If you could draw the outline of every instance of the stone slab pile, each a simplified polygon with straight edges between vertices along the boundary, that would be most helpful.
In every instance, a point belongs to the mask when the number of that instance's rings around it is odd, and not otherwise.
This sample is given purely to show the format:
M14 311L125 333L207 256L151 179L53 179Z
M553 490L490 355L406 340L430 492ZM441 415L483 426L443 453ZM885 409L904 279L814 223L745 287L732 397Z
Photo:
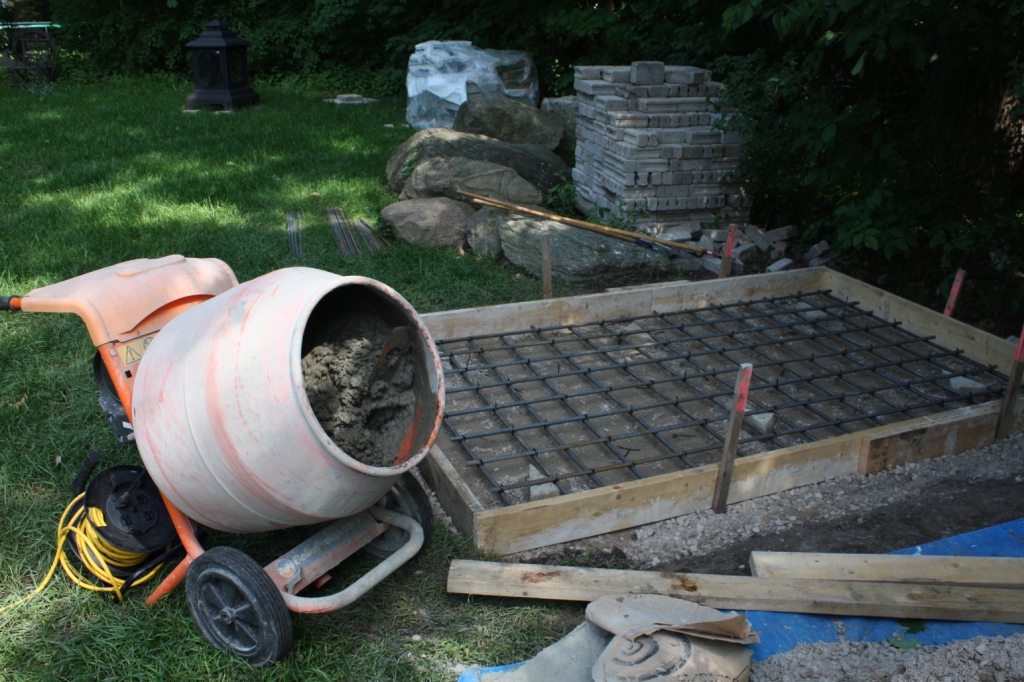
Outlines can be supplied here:
M616 215L634 215L637 226L655 234L671 235L697 231L713 224L745 223L749 216L749 200L741 185L731 178L742 154L742 135L713 127L725 114L716 110L715 96L723 91L723 85L711 80L711 71L689 66L667 66L660 62L635 62L630 66L583 66L575 68L575 87L577 95L577 137L576 162L573 174L580 210L605 209Z

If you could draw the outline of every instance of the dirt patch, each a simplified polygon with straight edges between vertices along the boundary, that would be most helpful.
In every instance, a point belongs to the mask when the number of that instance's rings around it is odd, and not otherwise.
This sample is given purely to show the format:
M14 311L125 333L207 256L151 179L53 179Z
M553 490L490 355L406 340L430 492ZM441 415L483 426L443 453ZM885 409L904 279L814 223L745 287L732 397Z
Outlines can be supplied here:
M368 465L380 467L391 466L396 460L400 446L412 423L416 397L414 388L415 360L409 347L393 349L385 355L383 365L378 367L382 353L392 334L392 327L376 316L363 313L347 313L338 316L320 335L324 340L313 347L301 360L306 392L318 421L334 442L350 456Z
M668 570L688 573L749 574L747 564L750 551L825 552L867 554L887 553L1018 519L1024 517L1024 497L1021 493L1021 485L1013 480L970 481L959 478L950 478L934 483L927 497L900 501L863 513L853 513L826 521L814 521L768 536L750 538L706 554L669 562L663 567Z

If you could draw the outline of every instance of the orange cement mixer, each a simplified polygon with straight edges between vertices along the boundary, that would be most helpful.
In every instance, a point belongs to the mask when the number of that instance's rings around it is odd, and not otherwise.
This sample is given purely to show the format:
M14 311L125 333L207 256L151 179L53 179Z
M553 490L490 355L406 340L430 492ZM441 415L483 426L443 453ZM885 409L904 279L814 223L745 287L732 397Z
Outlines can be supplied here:
M84 320L97 351L94 367L101 404L120 442L136 442L145 467L114 467L84 486L96 461L90 460L76 480L90 514L101 513L95 529L109 543L149 551L139 573L177 553L185 556L145 601L151 606L185 580L188 602L199 628L211 643L262 667L282 658L292 644L290 611L311 613L335 610L351 603L416 554L433 527L429 499L409 471L425 456L436 436L443 416L444 386L440 360L428 331L411 305L390 287L365 277L346 277L308 268L284 268L239 285L229 266L218 260L170 257L129 261L14 297L0 297L0 310L75 313ZM357 387L369 406L379 393L394 392L401 398L368 411L365 427L377 458L370 463L348 451L326 429L307 392L308 360L317 349L330 348L352 319L391 334L352 341L372 358L369 369L356 368L339 382ZM204 550L196 536L197 524L233 533L256 532L331 522L297 547L264 567L231 546ZM323 586L330 570L361 548L382 561L346 589L324 596L299 596L303 588ZM159 545L176 534L178 543Z

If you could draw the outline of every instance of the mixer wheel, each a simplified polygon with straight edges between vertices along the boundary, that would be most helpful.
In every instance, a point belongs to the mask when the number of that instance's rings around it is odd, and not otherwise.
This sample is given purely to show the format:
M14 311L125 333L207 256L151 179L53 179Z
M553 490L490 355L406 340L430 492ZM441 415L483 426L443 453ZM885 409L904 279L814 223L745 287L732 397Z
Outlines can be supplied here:
M281 659L289 650L292 640L292 625L290 615L278 589L259 565L245 553L231 547L215 547L196 558L188 569L186 581L186 592L192 615L204 637L216 647L244 658L254 667L265 667Z
M424 534L424 546L429 541L433 528L433 513L428 496L412 474L408 472L402 474L398 481L378 504L389 510L396 511L412 518L422 526ZM392 527L364 547L365 551L375 558L383 560L393 554L405 544L410 536L406 531L396 527Z

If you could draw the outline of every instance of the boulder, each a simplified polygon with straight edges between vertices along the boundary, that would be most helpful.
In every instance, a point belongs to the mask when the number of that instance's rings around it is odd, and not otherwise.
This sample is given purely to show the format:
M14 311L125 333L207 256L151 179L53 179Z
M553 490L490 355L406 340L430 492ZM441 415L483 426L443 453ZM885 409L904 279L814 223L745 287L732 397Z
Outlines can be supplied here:
M577 103L576 96L572 95L569 96L554 98L549 97L544 99L541 104L541 110L556 116L561 120L563 131L563 139L575 138L577 121Z
M522 178L513 169L493 163L458 157L429 159L417 166L406 182L400 199L410 199L443 196L462 201L471 202L457 193L459 189L518 204L539 204L542 198L537 188Z
M663 255L623 241L552 221L525 218L509 213L499 224L499 232L503 253L510 262L539 276L542 272L541 249L541 237L545 234L550 235L552 276L580 283L596 277L613 277L629 274L642 267L667 267L667 260Z
M384 208L380 215L382 223L390 228L398 238L415 245L431 247L460 247L465 244L469 219L474 215L474 209L465 203L444 197L402 200Z
M511 99L501 97L492 99L467 100L459 109L453 127L455 131L479 134L509 143L520 144L534 144L553 151L558 145L563 135L563 127L561 119L554 115Z
M389 189L401 192L407 180L418 165L431 158L458 157L491 162L511 168L521 177L546 194L551 187L565 181L570 175L569 167L554 153L542 147L528 144L511 144L480 135L459 132L444 128L430 128L416 133L396 149L388 161L386 168Z

